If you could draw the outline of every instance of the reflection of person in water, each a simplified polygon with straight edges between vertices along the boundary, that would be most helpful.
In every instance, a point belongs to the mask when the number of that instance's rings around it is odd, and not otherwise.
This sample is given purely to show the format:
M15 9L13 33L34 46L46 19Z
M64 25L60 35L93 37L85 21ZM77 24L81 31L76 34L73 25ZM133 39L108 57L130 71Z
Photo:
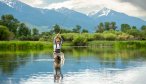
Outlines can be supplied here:
M60 57L65 55L61 54L63 55L59 54L54 54L54 82L59 82L63 79L63 75L61 71L61 67L64 61L65 60ZM60 55L62 56L59 56Z

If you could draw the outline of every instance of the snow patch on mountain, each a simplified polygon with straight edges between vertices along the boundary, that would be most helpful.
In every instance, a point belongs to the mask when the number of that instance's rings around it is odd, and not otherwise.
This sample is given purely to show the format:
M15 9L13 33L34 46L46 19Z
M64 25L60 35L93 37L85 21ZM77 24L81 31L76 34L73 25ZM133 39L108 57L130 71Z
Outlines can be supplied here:
M94 11L88 14L88 16L92 16L96 15L98 17L104 16L108 16L111 11L111 10L105 7L97 11Z
M0 2L2 2L9 6L9 7L14 8L15 3L16 5L16 0L0 0Z

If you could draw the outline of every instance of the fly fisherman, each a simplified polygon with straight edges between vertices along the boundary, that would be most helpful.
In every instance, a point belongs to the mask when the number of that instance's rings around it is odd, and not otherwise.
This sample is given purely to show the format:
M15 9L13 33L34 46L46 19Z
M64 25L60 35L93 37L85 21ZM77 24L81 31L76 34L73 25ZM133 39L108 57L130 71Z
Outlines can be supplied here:
M60 53L61 51L62 39L60 34L58 33L54 38L53 42L54 44L53 48L54 46L54 52L56 53Z

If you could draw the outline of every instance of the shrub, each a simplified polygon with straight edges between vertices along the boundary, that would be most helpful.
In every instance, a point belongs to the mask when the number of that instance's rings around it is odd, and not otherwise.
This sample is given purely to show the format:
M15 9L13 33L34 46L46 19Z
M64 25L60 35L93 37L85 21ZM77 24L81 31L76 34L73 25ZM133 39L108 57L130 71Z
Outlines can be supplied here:
M83 36L79 35L80 36L75 36L73 39L73 44L77 46L83 46L87 44L87 38Z
M116 35L112 33L105 33L104 35L104 39L107 40L111 41L116 40Z
M73 39L73 34L71 33L64 33L66 34L61 34L63 40L66 41L72 41Z
M104 40L103 34L101 33L97 33L93 35L95 41L96 40Z

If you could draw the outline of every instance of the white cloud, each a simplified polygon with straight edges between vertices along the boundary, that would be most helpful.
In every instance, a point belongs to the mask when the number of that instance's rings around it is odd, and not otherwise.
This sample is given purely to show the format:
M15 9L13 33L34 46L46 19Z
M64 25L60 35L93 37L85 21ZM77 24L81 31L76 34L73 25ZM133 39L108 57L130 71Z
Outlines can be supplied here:
M43 0L18 0L20 1L34 7L36 7L45 3L44 2Z
M59 3L53 3L47 6L46 8L50 8L48 9L55 8L66 7L70 9L73 9L80 12L84 13L88 14L87 13L98 10L104 7L106 7L114 10L117 11L125 13L131 16L141 17L145 17L146 16L146 12L140 8L135 6L135 5L132 4L128 2L121 2L118 0L89 0L91 1L87 0L68 0L70 1L66 1Z

